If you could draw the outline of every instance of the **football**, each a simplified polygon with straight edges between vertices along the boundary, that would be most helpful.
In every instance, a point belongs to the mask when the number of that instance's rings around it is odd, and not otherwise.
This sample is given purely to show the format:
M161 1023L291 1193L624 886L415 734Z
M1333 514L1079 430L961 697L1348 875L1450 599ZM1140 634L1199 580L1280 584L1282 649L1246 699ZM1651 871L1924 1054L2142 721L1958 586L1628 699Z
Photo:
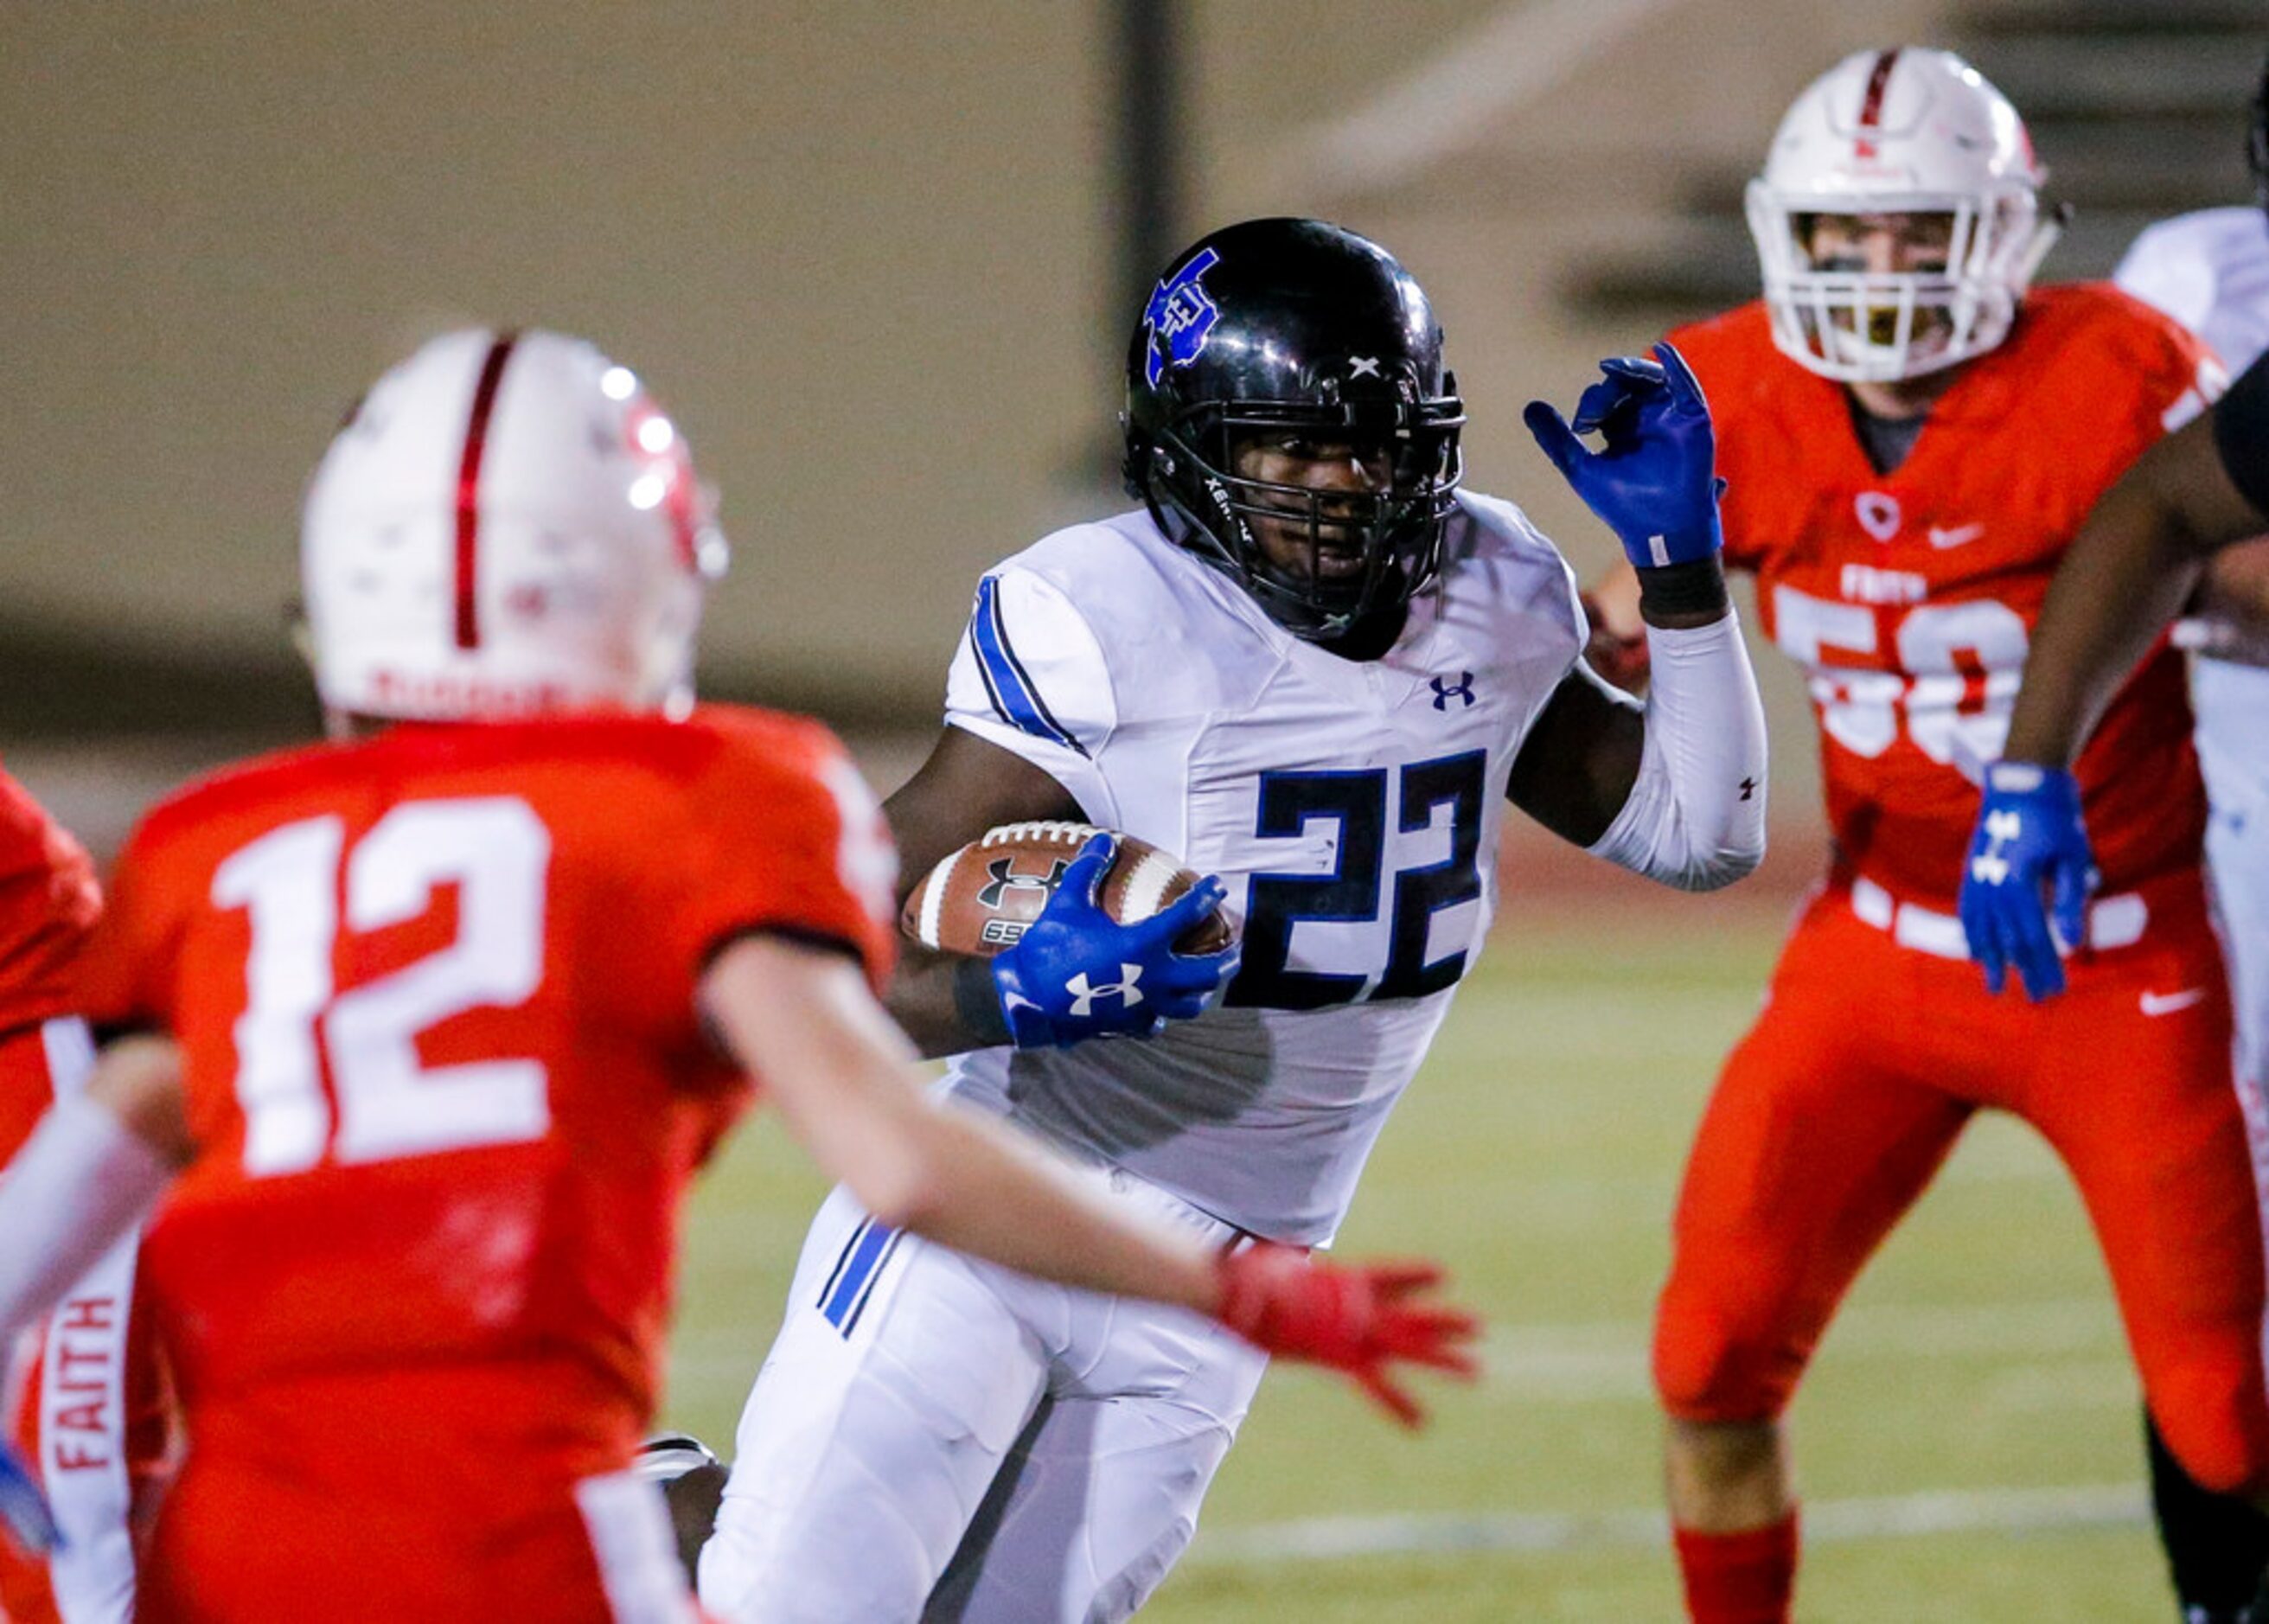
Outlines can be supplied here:
M1072 822L1035 822L999 826L942 859L909 895L901 915L904 934L928 948L987 957L1012 945L1041 912L1085 841L1099 830ZM1112 919L1127 923L1144 919L1171 904L1195 884L1199 876L1148 842L1120 833L1119 854L1102 887L1101 904ZM1175 943L1178 951L1193 954L1216 953L1231 945L1235 935L1218 912Z

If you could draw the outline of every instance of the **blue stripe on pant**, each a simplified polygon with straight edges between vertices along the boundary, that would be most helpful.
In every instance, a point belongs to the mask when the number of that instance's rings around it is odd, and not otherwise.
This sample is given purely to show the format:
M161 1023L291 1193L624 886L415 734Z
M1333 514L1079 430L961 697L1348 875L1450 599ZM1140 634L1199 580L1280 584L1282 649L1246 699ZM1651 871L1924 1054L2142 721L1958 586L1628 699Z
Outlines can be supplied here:
M853 1234L827 1287L824 1288L819 1306L823 1316L847 1337L863 1301L897 1237L897 1230L868 1219Z

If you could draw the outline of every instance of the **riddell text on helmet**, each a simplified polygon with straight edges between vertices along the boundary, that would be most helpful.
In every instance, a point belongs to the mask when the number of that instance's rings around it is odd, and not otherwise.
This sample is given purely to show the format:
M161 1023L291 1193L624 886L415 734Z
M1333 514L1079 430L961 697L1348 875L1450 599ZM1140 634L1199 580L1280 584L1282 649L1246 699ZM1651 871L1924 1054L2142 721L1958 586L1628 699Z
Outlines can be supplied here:
M546 682L511 683L491 678L462 677L446 674L403 674L381 667L370 675L373 695L390 705L413 711L432 711L459 713L471 710L491 714L536 713L565 705L572 697L556 683Z

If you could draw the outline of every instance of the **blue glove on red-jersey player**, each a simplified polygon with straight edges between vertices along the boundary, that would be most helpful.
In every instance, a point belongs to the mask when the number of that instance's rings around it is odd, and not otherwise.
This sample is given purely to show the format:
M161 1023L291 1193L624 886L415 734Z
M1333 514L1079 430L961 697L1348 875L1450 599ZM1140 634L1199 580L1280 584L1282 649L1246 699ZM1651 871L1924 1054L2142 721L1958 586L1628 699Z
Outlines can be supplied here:
M1717 501L1723 484L1714 476L1714 432L1701 387L1676 350L1666 343L1654 345L1655 360L1618 357L1601 362L1602 379L1584 390L1572 425L1546 402L1531 402L1523 419L1546 455L1596 515L1615 532L1631 565L1643 572L1711 558L1724 546ZM1602 449L1593 453L1578 437L1595 431L1602 436Z
M1143 919L1122 924L1111 917L1100 902L1101 888L1118 854L1118 841L1107 832L1090 837L1065 872L1045 908L1016 942L989 961L994 982L1013 1043L1019 1048L1057 1047L1102 1036L1153 1037L1168 1021L1194 1018L1236 971L1239 949L1234 945L1210 954L1178 953L1174 945L1219 907L1226 893L1217 879L1208 875L1164 909Z
M2029 999L2036 1002L2062 991L2066 983L2057 938L2071 948L2085 941L2087 900L2098 882L2076 780L2070 771L2025 762L2002 761L1987 767L1984 796L1960 890L1959 912L1970 952L1983 969L1989 993L2001 992L2007 966L2015 965ZM2052 900L2054 935L2044 902L2044 890Z

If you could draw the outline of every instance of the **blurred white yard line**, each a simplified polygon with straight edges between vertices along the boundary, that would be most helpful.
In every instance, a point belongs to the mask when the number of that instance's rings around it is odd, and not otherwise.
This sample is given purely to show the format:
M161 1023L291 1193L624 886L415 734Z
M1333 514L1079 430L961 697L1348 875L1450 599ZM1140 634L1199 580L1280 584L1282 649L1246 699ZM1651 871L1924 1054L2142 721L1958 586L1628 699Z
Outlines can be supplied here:
M1506 7L1343 116L1304 124L1275 147L1265 169L1273 189L1304 189L1316 185L1337 192L1387 188L1474 142L1506 116L1564 80L1588 56L1606 48L1645 19L1681 0L1533 0Z
M1358 1558L1466 1551L1558 1552L1661 1546L1667 1542L1667 1525L1660 1511L1636 1509L1591 1514L1526 1513L1410 1515L1319 1517L1200 1532L1187 1560L1224 1563ZM2147 1518L2147 1494L2139 1484L2105 1484L2029 1488L1926 1491L1909 1495L1806 1502L1802 1515L1807 1543L1986 1532L2017 1533L2142 1524Z

